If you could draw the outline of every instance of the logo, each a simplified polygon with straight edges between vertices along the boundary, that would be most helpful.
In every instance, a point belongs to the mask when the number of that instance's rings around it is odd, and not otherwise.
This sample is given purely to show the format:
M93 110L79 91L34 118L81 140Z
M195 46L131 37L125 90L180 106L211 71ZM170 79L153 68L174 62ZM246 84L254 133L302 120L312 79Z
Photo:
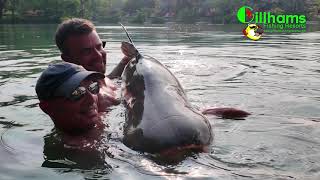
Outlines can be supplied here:
M255 41L260 39L263 32L264 32L261 26L254 24L250 24L246 27L248 28L243 29L243 31L242 31L245 36L252 40L256 40Z
M306 22L307 20L305 15L301 14L275 14L271 12L254 12L253 8L252 8L248 6L243 6L238 9L237 14L237 18L239 22L244 24L248 24L248 25L243 32L245 35L251 39L253 32L254 31L250 31L250 26L253 27L253 26L258 27L258 28L259 29L253 28L257 30L254 32L259 34L255 34L256 37L252 40L255 40L255 38L259 36L260 37L256 40L260 39L261 35L262 34L260 29L264 29L262 32L306 32Z
M253 10L252 8L247 6L244 6L242 7L238 10L237 15L238 20L242 23L250 23L254 18L253 13L252 15Z

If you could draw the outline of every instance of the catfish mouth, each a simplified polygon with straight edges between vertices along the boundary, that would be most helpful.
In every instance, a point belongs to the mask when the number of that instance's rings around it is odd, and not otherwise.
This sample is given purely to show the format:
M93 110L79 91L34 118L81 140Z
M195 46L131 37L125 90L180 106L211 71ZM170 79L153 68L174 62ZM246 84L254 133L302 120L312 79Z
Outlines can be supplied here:
M191 144L187 145L175 147L161 151L159 154L161 156L174 156L178 154L184 154L190 152L208 152L209 146L210 145L202 145Z
M153 160L160 164L168 164L172 165L173 164L177 164L184 160L188 157L198 153L205 152L205 153L209 152L209 145L203 145L189 144L191 145L187 145L176 147L170 148L162 151L152 156Z
M174 145L169 145L165 147L162 147L161 150L156 153L157 154L162 157L169 157L169 158L188 154L198 152L208 152L210 143L212 141L203 141L198 133L197 136L194 132L192 136L185 134L178 134L174 133L172 137L172 138L177 140L178 143ZM183 118L183 116L179 115L172 115L162 119L161 122L168 121L169 121L175 118ZM189 137L186 143L185 140L187 140L183 138L187 136ZM154 124L156 125L152 128L156 128L158 124Z

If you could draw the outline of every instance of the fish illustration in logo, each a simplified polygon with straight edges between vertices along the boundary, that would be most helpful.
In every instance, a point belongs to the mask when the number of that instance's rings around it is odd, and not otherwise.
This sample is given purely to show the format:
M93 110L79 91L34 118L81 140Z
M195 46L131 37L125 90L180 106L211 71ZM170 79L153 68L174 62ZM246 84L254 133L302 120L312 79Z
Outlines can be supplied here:
M260 39L262 35L263 31L264 32L261 26L254 24L250 24L246 27L248 28L243 29L243 31L242 31L244 35L253 40L255 40L255 41Z

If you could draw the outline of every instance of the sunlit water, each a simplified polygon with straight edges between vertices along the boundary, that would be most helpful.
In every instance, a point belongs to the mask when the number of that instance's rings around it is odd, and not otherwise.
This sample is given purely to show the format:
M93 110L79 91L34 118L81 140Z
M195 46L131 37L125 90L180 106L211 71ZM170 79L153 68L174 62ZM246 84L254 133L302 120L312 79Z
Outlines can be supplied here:
M209 115L209 119L214 128L215 139L211 147L211 153L199 153L175 164L164 164L147 155L132 151L121 143L124 110L123 106L112 107L104 117L104 122L109 125L104 134L96 143L96 149L88 152L77 151L60 145L56 138L57 134L53 129L53 124L49 117L40 110L34 89L38 77L49 63L61 62L60 55L54 44L53 38L56 25L18 25L12 26L0 25L0 137L0 179L153 179L189 179L198 178L233 179L320 179L320 35L319 28L313 26L307 33L297 34L265 34L262 40L256 42L243 38L240 26L158 26L154 27L128 26L136 45L143 54L150 55L162 62L175 74L186 91L189 99L194 106L200 108L209 106L224 107L236 107L253 113L243 121L224 120ZM107 69L110 71L122 57L119 43L127 38L119 26L98 26L98 32L103 39L107 40L108 62Z

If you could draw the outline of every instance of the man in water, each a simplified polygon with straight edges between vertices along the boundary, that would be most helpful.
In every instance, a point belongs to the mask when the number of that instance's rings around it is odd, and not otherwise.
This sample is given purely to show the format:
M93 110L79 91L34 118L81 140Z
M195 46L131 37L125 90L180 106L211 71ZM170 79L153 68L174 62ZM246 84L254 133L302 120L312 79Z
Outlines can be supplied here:
M102 42L96 30L94 25L89 20L74 18L65 21L61 23L57 29L55 37L56 44L61 52L61 57L63 61L83 66L86 70L91 71L96 71L105 74L106 72L107 52L104 49L105 42ZM125 47L121 47L123 54L124 52L124 57L117 66L113 69L109 75L103 79L99 80L99 84L101 89L98 95L99 101L98 105L99 111L105 111L107 107L114 105L119 104L120 100L116 99L116 85L109 78L115 78L121 76L125 66L131 60L135 53L133 49L129 49Z
M44 137L44 160L42 167L59 167L83 169L111 168L105 161L105 152L100 150L105 125L104 124L98 111L98 95L100 88L98 81L104 80L105 76L101 73L93 71L87 71L81 66L70 63L60 63L51 65L42 73L37 82L36 87L36 92L40 102L39 105L44 112L50 116L55 125L55 129L49 134ZM72 162L74 163L67 163L67 161ZM103 145L104 149L107 147Z
M105 77L102 73L86 70L81 66L70 63L60 63L58 64L50 65L41 75L38 80L36 86L36 92L40 102L39 106L45 113L49 115L54 123L56 128L67 134L72 135L82 134L92 129L103 129L103 125L98 110L98 95L100 90L99 81L105 78Z

